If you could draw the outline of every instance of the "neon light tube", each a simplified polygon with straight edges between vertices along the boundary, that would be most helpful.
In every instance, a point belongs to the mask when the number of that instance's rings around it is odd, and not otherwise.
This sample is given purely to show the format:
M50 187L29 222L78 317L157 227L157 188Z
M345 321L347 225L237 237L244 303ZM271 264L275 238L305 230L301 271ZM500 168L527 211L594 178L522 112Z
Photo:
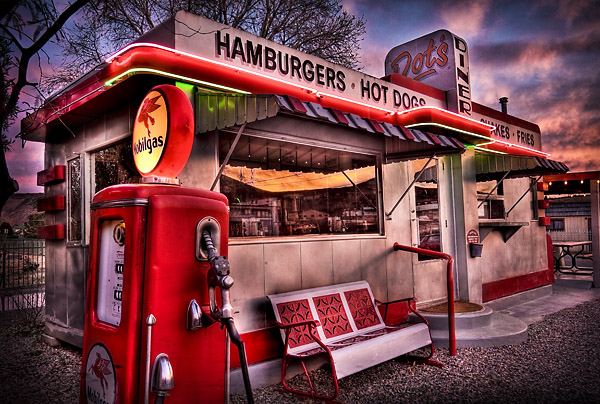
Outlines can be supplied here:
M224 90L231 91L244 94L252 94L246 91L205 81L192 78L167 72L155 69L147 68L134 68L128 70L105 82L104 85L108 87L112 86L115 82L128 75L132 75L138 73L150 73L164 76L172 78L179 80L212 87Z
M541 156L550 156L550 154L528 147L510 143L491 137L491 132L495 130L494 126L438 107L430 106L417 107L402 111L392 110L350 99L334 94L323 92L301 85L275 77L222 62L157 44L140 42L131 44L118 51L106 59L106 63L113 63L121 56L133 49L147 47L158 49L179 56L183 56L215 66L226 68L228 71L239 72L282 84L287 87L294 87L307 94L311 94L320 99L330 97L349 104L367 108L373 111L379 111L389 115L396 115L400 118L408 117L416 112L430 110L441 114L440 119L458 119L466 123L468 121L485 133L478 133L435 122L418 122L406 125L408 127L427 124L436 126L484 139L489 141L497 146L501 145L508 149L513 148ZM129 70L106 82L105 86L110 86L117 80L128 74L133 74L137 72L148 72L174 78L181 80L245 94L251 94L250 92L209 82L178 75L155 69L136 68ZM490 131L490 136L486 136L486 131Z
M412 108L404 111L398 111L397 114L400 115L416 112L424 110L436 110L444 114L452 115L458 118L468 120L474 123L485 127L490 130L490 132L495 130L495 127L484 122L482 122L466 116L434 106L423 106L419 107Z
M457 132L466 134L484 139L492 141L485 144L490 144L495 143L495 140L489 137L471 132L453 127L446 125L434 122L429 122L427 123L420 123L405 125L406 128L416 128L422 126L434 126L439 127Z
M317 92L316 91L316 96L320 98L327 97L331 97L343 101L363 106L365 107L374 109L382 111L390 115L394 115L398 111L390 110L372 105L353 100L347 98L332 94Z
M183 51L178 50L158 44L148 43L135 43L127 46L109 57L105 60L107 63L111 63L115 61L115 59L132 49L138 47L151 47L163 50L172 53L189 57L198 60L226 68L230 70L239 71L257 76L266 79L279 82L283 84L293 86L301 89L311 94L315 94L317 91L313 89L287 81L271 76L245 69L222 62L210 59Z
M477 151L482 151L496 154L503 155L507 155L508 153L503 152L490 149L486 149L476 146L474 146L474 149Z

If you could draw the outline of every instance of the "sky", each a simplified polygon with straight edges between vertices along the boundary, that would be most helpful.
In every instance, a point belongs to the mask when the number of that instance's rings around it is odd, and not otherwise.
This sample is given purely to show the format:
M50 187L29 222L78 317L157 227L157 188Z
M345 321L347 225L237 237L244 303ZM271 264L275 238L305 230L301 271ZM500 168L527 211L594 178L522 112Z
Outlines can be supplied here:
M445 29L466 40L469 50L472 100L499 110L499 97L509 97L508 114L536 123L541 129L543 150L551 154L550 158L566 163L572 172L600 170L600 0L562 0L504 1L480 0L475 1L419 0L341 0L345 10L366 20L366 33L360 45L361 71L376 77L384 76L384 60L389 50L396 46L440 29ZM43 192L42 188L36 186L36 173L43 169L43 144L26 142L24 149L18 140L7 157L10 173L19 183L21 192Z

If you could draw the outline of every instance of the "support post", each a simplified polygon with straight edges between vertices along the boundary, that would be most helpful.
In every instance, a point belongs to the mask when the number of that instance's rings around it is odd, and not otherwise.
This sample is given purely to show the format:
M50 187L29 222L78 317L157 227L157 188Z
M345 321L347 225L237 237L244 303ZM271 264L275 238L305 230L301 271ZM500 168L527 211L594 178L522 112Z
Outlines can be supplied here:
M600 198L599 193L600 185L596 179L592 179L590 182L591 204L592 240L593 270L593 287L600 288Z

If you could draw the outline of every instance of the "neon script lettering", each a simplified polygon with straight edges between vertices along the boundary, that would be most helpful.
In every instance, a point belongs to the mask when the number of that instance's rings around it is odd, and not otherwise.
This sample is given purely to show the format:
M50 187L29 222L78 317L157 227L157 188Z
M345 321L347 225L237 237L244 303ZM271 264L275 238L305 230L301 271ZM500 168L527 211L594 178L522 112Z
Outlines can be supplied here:
M401 72L401 74L408 77L409 72L415 75L413 78L419 81L432 74L436 73L436 65L443 68L448 62L448 57L447 55L449 47L448 43L444 42L446 36L441 34L439 47L434 44L434 39L430 40L427 48L424 52L418 53L413 57L408 51L403 52L392 61L391 65L395 73Z

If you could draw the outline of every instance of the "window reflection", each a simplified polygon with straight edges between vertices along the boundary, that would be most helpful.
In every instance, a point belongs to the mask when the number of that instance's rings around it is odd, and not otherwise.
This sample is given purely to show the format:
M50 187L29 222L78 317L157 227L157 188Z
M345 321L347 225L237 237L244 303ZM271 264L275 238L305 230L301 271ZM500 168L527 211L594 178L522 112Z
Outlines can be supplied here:
M68 232L68 241L78 241L82 239L81 212L82 201L81 188L81 165L80 158L78 157L68 161L69 195L69 209Z
M95 185L94 186L94 192L98 192L103 189L112 185L128 183L138 183L141 178L135 167L133 159L131 142L130 140L125 142L108 147L93 154L93 168Z
M379 233L379 215L377 197L376 156L366 155L246 136L242 136L221 178L221 191L228 197L230 204L230 237L264 237L297 236L313 234L352 234ZM232 135L222 134L220 144L220 155L222 160L231 146Z
M419 248L436 251L441 251L440 224L437 166L437 162L433 161L423 172L419 177L419 181L415 183L415 198L419 240ZM412 163L415 178L425 166L427 160L417 160ZM431 258L423 255L419 255L419 260L426 260Z

